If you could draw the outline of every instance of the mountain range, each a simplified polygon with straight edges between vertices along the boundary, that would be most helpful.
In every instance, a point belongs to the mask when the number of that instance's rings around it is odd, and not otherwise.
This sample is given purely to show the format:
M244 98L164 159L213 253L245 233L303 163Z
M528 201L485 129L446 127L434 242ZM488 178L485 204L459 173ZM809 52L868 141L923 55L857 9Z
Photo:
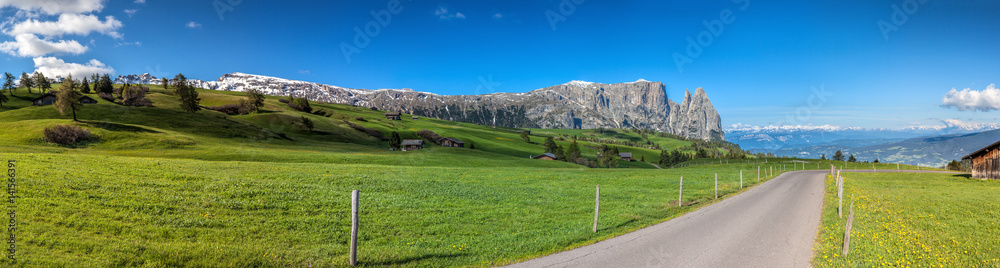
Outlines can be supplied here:
M688 90L680 104L668 99L664 83L639 80L634 82L610 84L576 81L520 93L497 93L481 95L441 95L409 89L354 89L316 83L241 73L224 74L217 81L188 80L193 86L208 89L230 91L242 91L253 88L268 95L301 97L314 101L362 106L388 111L400 111L421 116L502 127L583 129L604 128L649 129L685 137L706 140L725 140L720 117L703 89L697 88L693 94ZM159 84L161 80L149 74L119 76L114 83Z

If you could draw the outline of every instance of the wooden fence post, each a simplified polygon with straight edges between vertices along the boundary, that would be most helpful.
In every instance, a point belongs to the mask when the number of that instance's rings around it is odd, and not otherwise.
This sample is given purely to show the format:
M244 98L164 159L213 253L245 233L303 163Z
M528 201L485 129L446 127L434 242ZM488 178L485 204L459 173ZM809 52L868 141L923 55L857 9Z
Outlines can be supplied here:
M845 256L849 254L850 242L850 238L851 234L854 215L853 210L853 194L852 197L850 209L845 229L845 236L842 254Z
M739 188L743 189L744 188L743 185L743 172L744 171L740 170L740 185L741 187Z
M683 203L682 201L683 195L683 177L680 177L679 196L678 203L678 207L682 207Z
M760 166L758 166L757 178L757 182L759 183L760 177Z
M837 177L838 197L838 216L842 218L842 206L843 188L844 182L838 171Z
M595 233L597 232L599 213L599 203L600 191L600 187L598 184L596 188L595 207L595 214L593 228L593 232Z
M718 197L718 176L716 172L715 174L715 199L719 198Z
M359 212L358 205L359 207L359 190L352 190L352 225L351 230L350 253L350 265L354 267L357 263L357 242L358 238Z

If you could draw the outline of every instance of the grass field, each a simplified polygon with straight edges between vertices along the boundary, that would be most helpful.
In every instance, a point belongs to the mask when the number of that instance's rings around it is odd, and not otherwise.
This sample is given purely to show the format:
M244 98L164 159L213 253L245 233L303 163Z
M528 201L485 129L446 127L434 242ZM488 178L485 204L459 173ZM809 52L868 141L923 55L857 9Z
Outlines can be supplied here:
M180 266L231 267L260 266L267 267L344 266L348 258L350 190L361 189L361 212L360 260L361 266L487 266L503 264L584 245L669 219L711 202L714 173L719 172L721 193L727 197L739 191L739 169L750 170L757 166L731 164L668 170L599 169L515 167L497 168L221 161L66 154L40 154L4 153L0 157L17 160L18 188L18 262L3 261L1 266L49 267L167 267ZM592 233L594 186L602 185L600 232ZM678 178L684 176L686 206L677 208ZM748 171L746 187L756 183Z
M970 179L968 175L956 174L912 173L842 173L846 179L844 191L844 218L837 216L836 180L828 176L826 183L826 196L821 228L815 251L813 264L817 267L1000 267L1000 205L995 201L1000 200L1000 182ZM849 254L842 257L844 232L850 201L853 194L855 216Z

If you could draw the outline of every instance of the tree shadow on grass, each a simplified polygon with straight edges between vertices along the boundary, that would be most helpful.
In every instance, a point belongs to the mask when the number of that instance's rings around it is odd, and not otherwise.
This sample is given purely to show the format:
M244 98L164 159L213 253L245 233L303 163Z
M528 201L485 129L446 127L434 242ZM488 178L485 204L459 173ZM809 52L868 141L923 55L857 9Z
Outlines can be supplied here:
M390 260L378 262L366 262L360 261L357 263L361 266L372 266L376 267L393 266L401 266L409 264L416 262L431 260L439 260L443 263L445 259L457 258L469 255L468 253L464 253L442 254L436 253L434 254L428 254L420 256L409 257L401 259L394 260Z
M142 133L160 133L160 132L141 127L122 124L102 121L96 121L82 120L80 121L94 127L110 131L120 131Z
M970 174L955 174L951 176L953 177L967 179L971 179L972 177L972 175Z

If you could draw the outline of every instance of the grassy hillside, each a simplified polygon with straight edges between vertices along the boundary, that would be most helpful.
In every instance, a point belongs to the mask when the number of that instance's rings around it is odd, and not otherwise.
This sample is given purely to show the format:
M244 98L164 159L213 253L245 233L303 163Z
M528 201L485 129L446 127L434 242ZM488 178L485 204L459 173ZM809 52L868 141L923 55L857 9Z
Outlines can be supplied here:
M1000 182L970 179L968 174L856 173L845 173L844 204L844 218L838 217L835 178L827 177L825 203L820 234L813 263L817 267L1000 267L1000 214L1000 206L995 202L1000 196ZM851 196L853 196L855 216L849 254L842 256L844 232Z
M21 88L0 112L0 127L11 130L0 134L0 145L14 152L52 152L222 160L333 163L355 163L399 165L566 167L580 167L572 164L528 160L529 156L544 153L544 138L569 133L558 130L536 131L529 142L522 141L516 129L499 128L425 118L414 120L407 113L402 116L403 120L386 120L383 111L373 111L367 108L312 102L313 111L323 111L323 115L300 112L279 101L280 97L267 97L262 113L230 116L211 110L188 113L179 110L179 99L159 86L146 85L152 89L148 95L155 107L127 107L105 101L90 93L100 103L86 106L77 114L82 122L72 123L69 116L62 116L51 106L30 106L30 100L42 94L29 94ZM392 152L387 142L353 129L344 121L380 131L388 138L392 132L397 132L405 139L419 139L417 131L427 129L446 137L455 137L475 146L475 150L446 148L430 145L431 150L412 152ZM42 129L60 124L74 124L89 130L100 138L74 148L66 148L47 143L42 139ZM238 92L199 90L202 106L213 106L237 103L245 94ZM618 146L622 152L634 152L635 158L655 162L659 156L659 150L627 146ZM595 161L600 143L581 141L582 156ZM656 142L667 148L686 146L686 142L669 138L655 137ZM621 163L622 168L654 168L645 163ZM309 132L301 123L302 116L314 121L315 129ZM636 140L639 136L630 134L606 137L615 140ZM557 144L567 147L570 140L557 140Z

